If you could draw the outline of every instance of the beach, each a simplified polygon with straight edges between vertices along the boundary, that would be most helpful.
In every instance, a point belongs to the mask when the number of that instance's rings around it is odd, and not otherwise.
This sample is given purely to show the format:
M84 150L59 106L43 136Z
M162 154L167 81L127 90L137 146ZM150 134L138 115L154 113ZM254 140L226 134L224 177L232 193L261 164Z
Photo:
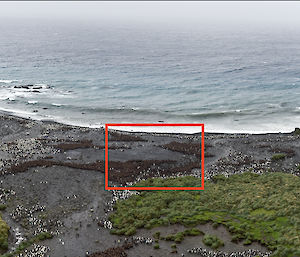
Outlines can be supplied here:
M101 1L76 7L77 3L56 3L45 3L46 7L4 3L1 16L0 79L0 210L0 256L7 257L43 256L48 257L80 257L127 256L131 257L200 256L268 256L272 250L275 256L300 256L300 182L300 148L299 62L300 44L298 14L288 11L287 19L277 13L273 17L266 17L280 8L254 6L240 9L208 7L205 3L184 8L170 6L149 8L141 3L118 3L113 7ZM137 190L106 190L107 183L110 187L151 186L205 186L204 190ZM192 124L196 126L146 126L145 125Z
M113 211L111 202L114 198L112 192L104 190L104 129L73 126L48 121L38 121L2 114L0 118L0 164L1 178L2 202L7 206L2 212L3 219L10 227L9 250L14 249L19 238L30 238L40 232L49 232L54 236L38 243L45 246L45 256L120 256L118 255L91 255L97 252L113 248L115 252L123 252L129 256L167 256L171 251L171 242L161 242L160 249L155 250L152 244L141 243L135 244L130 237L111 235L110 230L103 225ZM109 131L109 177L110 185L124 186L147 178L191 175L200 176L200 133L190 134L154 133ZM205 178L208 179L218 174L228 176L249 171L259 174L270 172L278 172L291 173L299 177L300 152L299 148L300 134L291 131L290 133L254 134L237 134L205 133L204 139L205 145ZM216 234L224 240L225 244L220 250L227 253L247 251L249 248L267 252L266 247L253 242L251 247L240 244L231 243L229 233L224 227L212 228L211 223L196 226L202 231ZM207 248L198 237L189 237L177 246L177 253L172 253L173 256L195 256L186 250L196 247ZM152 235L159 230L166 234L185 230L182 225L173 225L168 227L138 230L136 236L154 239ZM277 160L271 160L275 154L285 154L284 158Z

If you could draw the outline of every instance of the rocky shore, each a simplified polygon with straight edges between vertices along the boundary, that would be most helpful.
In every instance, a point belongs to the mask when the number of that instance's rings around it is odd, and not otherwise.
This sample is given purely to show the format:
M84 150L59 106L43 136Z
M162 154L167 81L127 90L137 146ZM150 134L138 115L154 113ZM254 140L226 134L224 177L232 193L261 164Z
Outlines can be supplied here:
M104 191L104 130L78 127L48 122L33 121L6 115L0 115L0 180L1 204L6 204L6 209L2 211L2 217L10 227L9 244L9 252L13 251L21 242L41 232L50 232L53 237L30 247L22 256L65 256L69 257L98 256L167 256L171 251L171 242L165 242L160 245L160 249L154 249L153 244L138 243L130 238L110 234L108 217L113 211L113 203L120 199L125 199L135 192ZM200 134L187 135L180 134L135 133L110 131L109 144L109 180L112 185L126 185L146 178L190 175L200 176ZM217 174L229 175L249 171L261 174L268 172L284 172L299 175L300 155L300 137L298 131L285 134L268 134L262 135L240 134L217 134L205 133L205 177L208 179ZM225 228L214 229L210 224L197 226L205 232L217 234L226 243L220 250L229 254L233 252L247 252L250 248L264 253L268 252L266 248L253 242L252 247L231 243L229 235ZM211 250L204 245L198 236L183 241L171 255L176 256L195 256L189 249L207 249L206 253ZM135 236L154 239L152 235L156 232L157 228L149 230L140 229ZM173 233L184 230L183 226L175 225L159 230ZM277 160L273 158L277 154L282 154L282 158Z

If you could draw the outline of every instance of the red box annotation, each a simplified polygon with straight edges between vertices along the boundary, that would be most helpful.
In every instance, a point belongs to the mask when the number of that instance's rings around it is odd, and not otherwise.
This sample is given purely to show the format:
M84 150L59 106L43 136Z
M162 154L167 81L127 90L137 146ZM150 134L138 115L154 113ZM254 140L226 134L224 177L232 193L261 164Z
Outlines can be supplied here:
M204 190L204 124L197 124L193 123L191 124L187 123L179 124L172 124L168 123L150 124L144 123L146 124L126 123L122 123L120 124L105 124L105 186L105 190ZM109 143L108 136L109 138L108 128L111 127L131 127L129 126L136 127L141 127L139 126L148 127L152 126L159 127L171 127L175 126L180 127L201 127L201 138L200 142L201 150L201 178L199 182L202 185L198 187L136 187L132 186L112 187L109 186L109 160L108 156L109 156L108 152L109 148L108 143Z

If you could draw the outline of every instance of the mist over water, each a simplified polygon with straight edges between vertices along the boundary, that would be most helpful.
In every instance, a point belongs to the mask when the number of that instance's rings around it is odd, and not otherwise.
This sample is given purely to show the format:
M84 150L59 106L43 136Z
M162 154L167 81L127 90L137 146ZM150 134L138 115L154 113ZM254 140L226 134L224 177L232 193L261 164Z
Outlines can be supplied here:
M93 127L98 127L108 123L203 123L207 132L252 132L256 133L277 132L289 132L299 126L300 116L299 91L300 75L299 71L300 37L299 28L283 28L234 25L226 26L202 24L168 24L159 26L155 24L113 23L94 23L39 21L30 20L24 21L10 20L5 25L1 23L0 28L2 35L0 42L0 110L35 119L48 119L69 124Z

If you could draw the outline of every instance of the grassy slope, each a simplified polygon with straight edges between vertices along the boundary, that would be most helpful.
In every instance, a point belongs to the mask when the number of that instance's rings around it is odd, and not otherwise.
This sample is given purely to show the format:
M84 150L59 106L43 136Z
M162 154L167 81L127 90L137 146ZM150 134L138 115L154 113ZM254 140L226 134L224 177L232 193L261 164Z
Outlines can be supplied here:
M6 222L2 219L2 215L0 212L0 246L1 252L2 252L8 249L8 237L9 229L10 229Z
M285 256L300 255L300 240L299 236L300 226L300 179L290 174L278 173L270 173L259 176L251 173L245 173L241 175L234 175L227 178L220 175L214 177L214 183L205 180L205 191L144 191L139 195L135 195L124 201L118 201L115 206L116 214L109 216L115 228L110 233L130 235L135 233L137 228L151 228L157 226L166 226L177 223L187 226L194 226L199 223L204 223L208 221L213 221L215 227L219 224L225 225L232 234L232 241L247 239L247 245L256 240L274 252L272 256ZM182 178L152 179L140 182L135 186L199 186L199 179L192 177L183 177Z

